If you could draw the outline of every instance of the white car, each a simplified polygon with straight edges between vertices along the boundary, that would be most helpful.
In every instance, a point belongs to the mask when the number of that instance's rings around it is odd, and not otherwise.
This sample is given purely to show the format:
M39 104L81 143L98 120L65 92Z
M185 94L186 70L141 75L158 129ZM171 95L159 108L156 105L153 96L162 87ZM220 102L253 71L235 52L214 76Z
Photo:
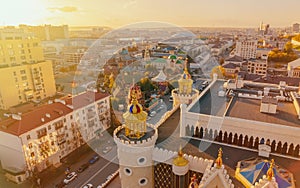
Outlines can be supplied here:
M66 184L67 184L72 181L76 178L77 178L77 174L74 172L72 172L68 174L66 178L65 178L63 182Z
M93 188L93 185L89 183L85 185L81 188Z
M109 146L105 147L105 149L103 151L104 154L108 153L112 148L111 146Z
M156 115L156 111L152 111L150 114L150 117L154 117Z

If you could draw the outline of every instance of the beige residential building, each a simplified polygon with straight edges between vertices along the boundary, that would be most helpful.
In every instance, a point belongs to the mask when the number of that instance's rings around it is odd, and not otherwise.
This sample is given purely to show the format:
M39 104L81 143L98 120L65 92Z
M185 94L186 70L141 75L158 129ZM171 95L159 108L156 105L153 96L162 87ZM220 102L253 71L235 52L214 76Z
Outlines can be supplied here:
M20 25L18 26L28 32L32 32L34 35L35 36L41 40L49 40L64 39L69 38L69 34L68 25L55 26L51 25L30 26L28 26L30 25Z
M39 62L44 60L44 57L42 48L40 44L40 40L38 38L34 37L32 33L27 33L22 30L23 29L19 29L12 27L7 27L5 28L0 30L0 68L2 67L13 66L31 63Z
M0 109L7 109L13 106L30 101L39 101L45 98L55 95L56 92L55 83L51 61L44 61L44 57L42 48L40 44L40 40L36 38L30 33L23 32L24 30L13 27L7 27L0 30Z
M45 98L55 95L56 91L55 82L53 73L52 64L50 61L46 61L38 63L17 66L13 66L5 68L0 68L0 109L7 109L10 107L23 103L30 101L39 101Z
M267 61L265 60L249 60L248 63L247 67L248 71L249 74L266 75L267 71Z

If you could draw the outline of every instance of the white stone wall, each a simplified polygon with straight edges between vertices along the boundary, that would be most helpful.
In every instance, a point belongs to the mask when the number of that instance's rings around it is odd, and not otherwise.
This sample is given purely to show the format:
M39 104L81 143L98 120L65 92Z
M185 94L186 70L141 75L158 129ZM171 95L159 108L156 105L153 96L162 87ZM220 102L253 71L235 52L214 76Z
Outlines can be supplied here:
M4 169L11 167L13 167L22 170L26 170L26 164L22 147L22 143L20 138L16 136L0 131L0 142L1 140L0 149L0 158L1 164Z
M238 118L228 117L219 117L201 114L198 114L189 112L185 112L184 115L185 120L181 128L185 130L185 127L188 126L201 127L216 130L223 130L223 134L226 130L228 134L231 132L234 134L243 134L243 136L248 135L248 137L252 136L254 137L259 137L259 139L264 138L265 140L270 139L271 141L275 140L277 144L280 140L282 143L286 142L289 146L292 142L294 145L300 144L300 128L272 123L268 123L248 120Z
M213 161L212 160L204 159L203 158L185 154L182 156L189 161L189 170L192 170L197 172L204 173L206 169L212 165L213 163ZM178 152L166 150L166 149L159 148L155 147L153 151L153 160L155 161L164 163L172 165L173 163L173 159L178 156Z

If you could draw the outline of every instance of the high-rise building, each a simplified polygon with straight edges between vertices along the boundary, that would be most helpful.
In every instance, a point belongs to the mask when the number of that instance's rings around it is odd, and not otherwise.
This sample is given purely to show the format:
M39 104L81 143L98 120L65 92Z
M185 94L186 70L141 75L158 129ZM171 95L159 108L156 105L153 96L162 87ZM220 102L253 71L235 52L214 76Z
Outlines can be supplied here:
M0 103L0 109L7 109L12 106L34 100L39 101L47 97L55 95L56 91L52 67L52 63L49 61L44 61L43 51L40 45L40 40L34 37L32 34L24 32L23 30L12 27L8 27L0 30Z
M300 28L299 30L300 24L296 23L292 25L292 31L295 33L299 33L299 32Z
M41 40L49 40L64 39L69 38L69 34L68 25L55 26L51 25L32 26L24 25L22 25L18 26L28 32L32 32L34 35L35 36Z
M257 40L251 40L243 39L245 40L240 40L236 42L236 50L235 55L242 57L244 59L254 59L256 58Z
M34 34L24 32L24 30L15 28L13 27L7 27L5 28L0 30L0 67L4 67L13 66L31 63L39 62L44 60L43 52L42 48L40 44L40 40L32 35Z
M48 61L38 63L25 65L15 66L4 68L0 68L0 109L7 109L12 106L13 106L30 101L39 101L45 98L55 95L56 91L55 82L52 67L52 62Z

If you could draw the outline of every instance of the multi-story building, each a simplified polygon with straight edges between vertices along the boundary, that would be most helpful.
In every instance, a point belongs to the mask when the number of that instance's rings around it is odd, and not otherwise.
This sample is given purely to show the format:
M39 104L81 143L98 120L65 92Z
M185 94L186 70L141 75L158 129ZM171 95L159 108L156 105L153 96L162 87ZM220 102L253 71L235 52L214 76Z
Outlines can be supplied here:
M37 62L43 61L44 59L42 47L41 47L39 39L33 36L33 34L24 32L25 31L21 29L17 29L13 27L7 27L5 28L0 30L0 67L14 66L19 65Z
M7 171L7 177L16 182L23 182L30 172L37 172L45 169L51 165L55 165L59 164L61 159L82 145L86 142L90 141L110 126L110 114L109 95L103 93L87 92L71 98L54 100L49 104L41 106L32 111L22 114L11 114L8 119L1 121L0 134L0 139L6 141L0 145L0 159L2 168Z
M45 98L55 95L56 91L54 78L53 74L52 65L50 61L46 61L38 63L10 67L4 68L0 68L0 109L7 109L12 106L13 106L30 101L39 101Z
M237 55L243 58L244 59L254 59L256 58L257 40L250 40L244 39L246 40L240 40L236 42L236 46L235 55Z
M39 38L41 40L49 40L64 39L69 38L69 34L68 25L55 26L51 25L35 26L23 25L19 25L19 27L25 30L25 31L33 33L35 37Z
M39 101L47 97L55 95L56 91L52 67L52 63L49 61L44 61L44 57L42 48L40 44L40 40L34 37L32 34L24 32L24 30L12 27L8 27L0 30L0 97L0 108L7 109L12 106L34 100Z
M247 70L249 74L266 75L267 71L267 61L265 60L257 60L249 59L248 62Z
M292 25L292 31L295 33L299 33L299 30L300 24L296 23Z
M300 59L297 59L289 63L288 64L287 71L288 69L288 76L291 77L300 78Z

